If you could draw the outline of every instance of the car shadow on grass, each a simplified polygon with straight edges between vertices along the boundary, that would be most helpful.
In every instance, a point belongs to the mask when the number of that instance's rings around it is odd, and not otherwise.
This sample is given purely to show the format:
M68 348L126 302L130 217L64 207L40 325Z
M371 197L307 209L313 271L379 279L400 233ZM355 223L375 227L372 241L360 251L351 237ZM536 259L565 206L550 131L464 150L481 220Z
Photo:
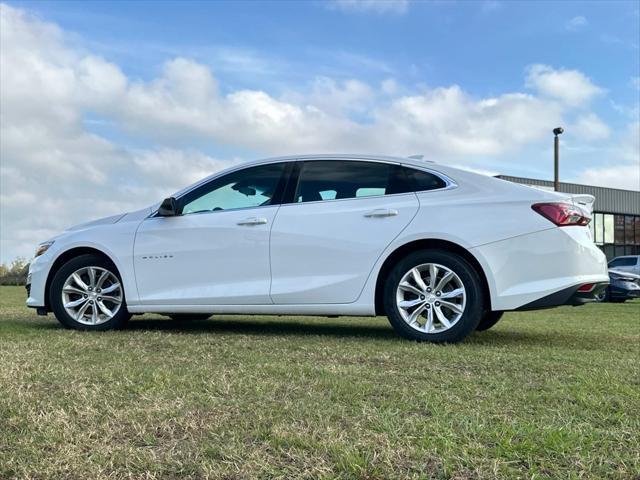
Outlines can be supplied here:
M193 334L219 333L245 335L280 335L303 336L328 336L344 338L353 337L408 342L399 336L383 318L379 318L379 325L364 325L358 321L350 322L349 318L324 323L320 320L306 321L299 321L293 318L279 319L256 317L249 319L236 319L232 317L214 317L208 320L197 320L177 321L165 319L147 318L131 321L126 330L141 331L160 331ZM518 330L495 329L497 330L471 333L464 343L487 347L524 346L562 347L573 346L579 348L598 348L598 344L577 333L567 334Z
M305 320L297 320L291 316L286 319L255 316L247 318L225 316L212 318L208 320L172 320L161 317L146 316L138 319L134 318L122 333L149 331L197 335L212 334L290 336L323 336L339 338L360 338L406 342L410 342L399 337L384 318L368 321L366 325L360 320L351 321L347 318L325 321L321 319ZM472 333L462 344L486 348L519 347L527 346L542 347L573 347L577 350L588 349L607 349L607 342L601 339L596 342L594 338L577 333L537 332L518 328L508 329L498 327L488 331ZM64 330L57 321L4 321L2 327L18 332L28 330ZM99 335L102 332L84 332Z
M468 337L466 342L476 345L486 347L492 347L515 346L521 347L528 346L558 348L564 349L574 347L578 350L588 349L593 350L605 347L601 344L593 341L593 338L586 337L576 332L569 334L562 334L555 332L537 332L517 330L508 330L501 329L481 332L475 332Z
M216 333L247 335L286 335L319 336L352 337L365 337L375 339L399 340L399 338L389 325L381 322L379 326L373 325L349 324L348 320L339 323L333 322L322 323L318 322L303 322L292 319L282 320L257 317L253 320L236 319L224 317L207 320L193 320L177 321L152 318L148 319L132 320L126 329L130 331L160 331L197 334Z

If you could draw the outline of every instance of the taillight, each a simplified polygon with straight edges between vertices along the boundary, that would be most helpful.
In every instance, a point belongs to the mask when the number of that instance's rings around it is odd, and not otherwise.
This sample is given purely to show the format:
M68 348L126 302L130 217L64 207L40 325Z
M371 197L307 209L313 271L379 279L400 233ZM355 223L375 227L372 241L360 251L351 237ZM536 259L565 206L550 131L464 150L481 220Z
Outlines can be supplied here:
M588 283L580 286L577 290L578 292L587 293L593 291L596 285L593 283Z
M585 212L580 208L570 204L564 203L540 203L532 205L532 209L558 226L587 226L591 219L585 215Z

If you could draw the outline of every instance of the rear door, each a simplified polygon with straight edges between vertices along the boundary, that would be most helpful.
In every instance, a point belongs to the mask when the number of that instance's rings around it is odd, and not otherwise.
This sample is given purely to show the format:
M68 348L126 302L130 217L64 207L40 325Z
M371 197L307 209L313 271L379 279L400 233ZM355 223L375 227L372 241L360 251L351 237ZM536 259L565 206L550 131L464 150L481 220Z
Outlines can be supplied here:
M272 274L271 297L275 304L311 304L350 303L357 300L376 261L385 249L416 215L419 204L414 192L398 193L397 182L398 165L379 162L332 160L316 160L298 163L293 178L295 183L289 190L291 203L282 205L274 221L271 233L271 268Z

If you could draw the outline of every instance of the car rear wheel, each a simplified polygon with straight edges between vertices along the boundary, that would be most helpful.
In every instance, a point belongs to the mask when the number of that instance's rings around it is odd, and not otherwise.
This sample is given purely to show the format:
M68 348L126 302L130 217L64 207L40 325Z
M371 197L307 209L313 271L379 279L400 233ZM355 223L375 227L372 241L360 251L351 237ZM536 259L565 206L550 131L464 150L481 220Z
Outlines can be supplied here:
M418 341L443 342L452 343L461 341L471 332L475 330L480 321L484 303L480 279L474 268L462 256L446 251L438 250L413 252L400 261L392 270L386 281L384 296L385 307L390 323L401 336Z
M88 254L79 256L70 260L61 267L56 273L51 284L50 292L50 305L58 321L66 327L81 330L106 330L124 327L131 316L127 309L122 281L117 270L112 262L98 255Z
M476 326L476 331L484 331L490 329L500 321L503 316L504 312L502 311L490 311L485 313L485 314L481 319L477 327Z

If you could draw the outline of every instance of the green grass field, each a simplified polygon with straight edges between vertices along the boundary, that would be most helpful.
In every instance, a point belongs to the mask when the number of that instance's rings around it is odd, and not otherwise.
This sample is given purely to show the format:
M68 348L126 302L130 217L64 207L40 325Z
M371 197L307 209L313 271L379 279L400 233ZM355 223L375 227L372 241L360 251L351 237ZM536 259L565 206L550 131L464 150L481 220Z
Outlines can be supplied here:
M52 316L38 317L24 306L24 289L0 286L0 478L76 479L137 478L293 479L298 478L408 479L413 478L640 478L640 303L608 304L509 314L493 330L472 335L464 344L451 346L422 345L397 338L385 319L251 317L221 316L210 320L177 323L155 316L136 317L125 332L87 333L63 330Z

